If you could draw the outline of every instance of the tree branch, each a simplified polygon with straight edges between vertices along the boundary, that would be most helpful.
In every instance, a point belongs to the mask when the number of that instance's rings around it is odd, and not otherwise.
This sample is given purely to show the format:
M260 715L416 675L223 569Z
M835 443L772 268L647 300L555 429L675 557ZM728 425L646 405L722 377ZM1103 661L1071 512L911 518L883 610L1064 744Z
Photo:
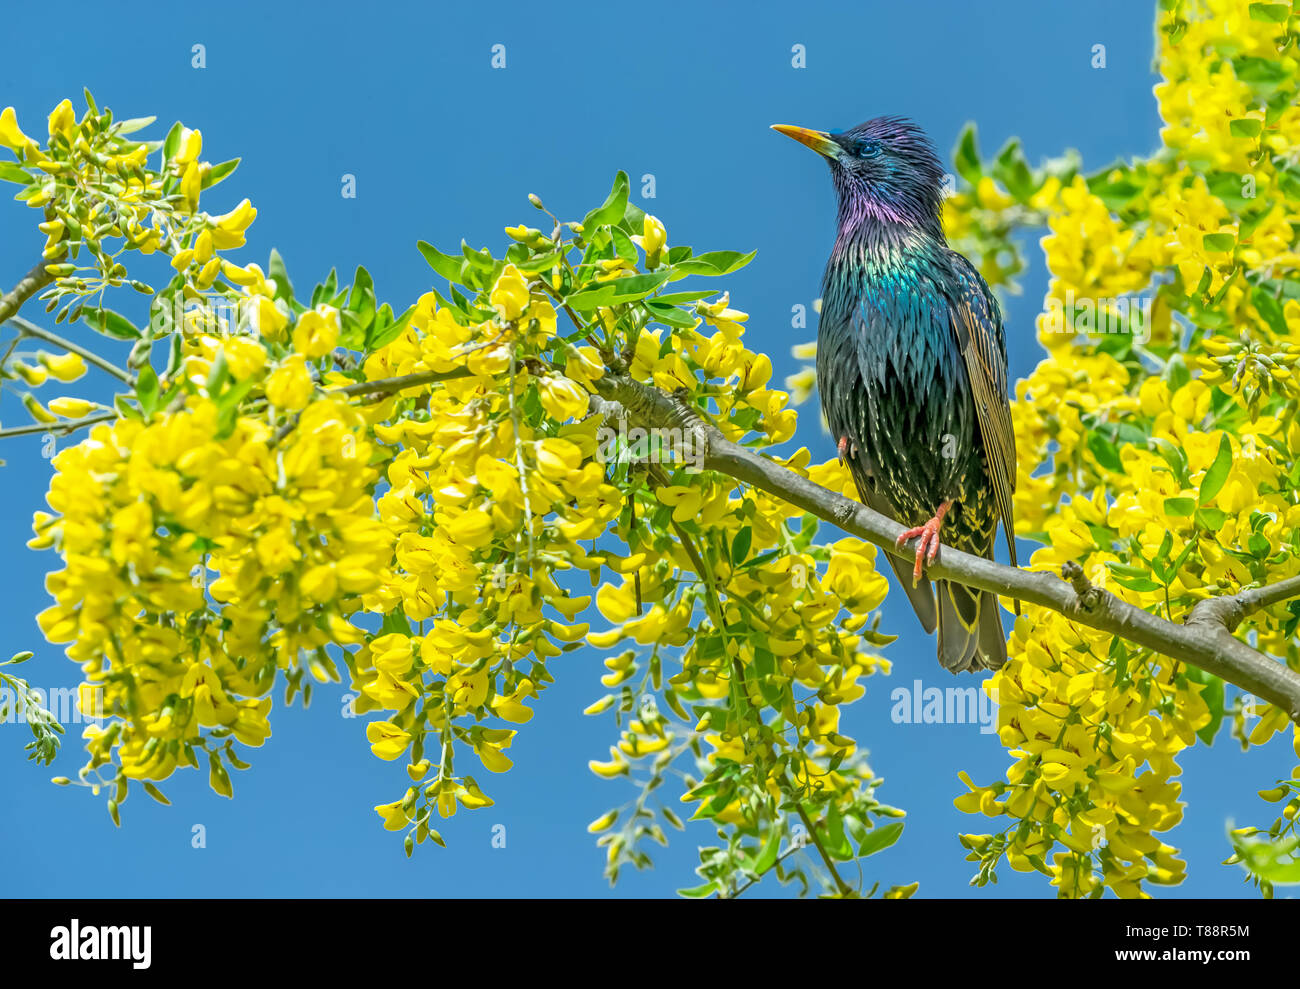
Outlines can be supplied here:
M451 380L471 376L472 372L466 367L459 367L443 372L428 371L365 382L329 389L329 393L345 395L387 395L409 388L446 380Z
M0 298L0 325L17 313L24 303L31 297L53 281L54 277L47 272L46 265L56 263L52 260L42 259L24 276L12 290Z
M1022 570L943 546L937 559L925 568L931 578L944 579L1051 609L1075 622L1110 633L1207 671L1285 710L1292 721L1300 723L1300 674L1235 638L1232 633L1247 614L1300 594L1300 577L1196 605L1183 625L1160 618L1089 584L1077 564L1066 564L1061 579L1049 573ZM757 487L909 562L915 557L915 540L897 546L895 542L905 527L855 501L827 489L761 455L732 442L680 399L623 375L608 374L592 383L599 394L592 402L593 410L606 415L622 413L643 427L675 428L693 433L705 467Z

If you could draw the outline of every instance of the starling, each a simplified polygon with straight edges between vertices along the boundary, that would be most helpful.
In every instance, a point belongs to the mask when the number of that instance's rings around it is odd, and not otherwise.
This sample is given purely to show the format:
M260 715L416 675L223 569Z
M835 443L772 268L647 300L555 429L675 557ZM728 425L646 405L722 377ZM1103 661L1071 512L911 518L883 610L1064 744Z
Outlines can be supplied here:
M882 117L834 134L783 125L773 128L817 151L827 160L838 199L838 231L824 276L817 351L817 380L824 416L864 504L908 527L898 543L920 536L913 567L891 555L890 561L927 633L938 630L938 661L951 672L997 669L1006 661L1006 644L996 595L949 581L923 579L923 563L937 558L941 528L946 545L992 559L998 519L1004 527L1012 565L1017 565L1011 512L1017 460L1008 398L1005 336L999 305L974 265L947 245L941 226L943 168L924 131L905 118Z

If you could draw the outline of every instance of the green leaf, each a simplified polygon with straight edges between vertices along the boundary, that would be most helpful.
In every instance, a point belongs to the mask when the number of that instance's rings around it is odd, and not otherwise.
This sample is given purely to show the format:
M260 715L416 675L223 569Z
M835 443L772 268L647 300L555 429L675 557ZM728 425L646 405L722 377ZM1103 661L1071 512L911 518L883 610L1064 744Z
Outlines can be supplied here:
M652 300L647 299L643 304L656 320L670 326L688 329L693 328L697 322L697 318L676 306L665 304L658 299Z
M293 296L293 289L282 257L276 249L272 247L268 263L268 277L275 281L274 299L291 302Z
M373 288L373 280L367 269L359 265L356 270L346 309L355 318L355 325L363 332L359 339L343 341L343 346L355 349L363 342L376 315L376 300Z
M462 270L465 263L463 259L444 254L425 241L419 241L416 246L432 269L450 283L459 284L464 284L462 277Z
M893 845L902 834L904 827L904 822L896 821L889 824L873 828L859 845L859 856L864 857L872 855Z
M958 174L973 186L978 183L983 174L977 144L976 129L974 123L967 123L960 135L954 153L954 162Z
M137 372L136 385L136 394L141 408L146 418L150 418L156 409L159 393L159 381L151 365L146 364Z
M217 184L234 172L240 163L241 159L237 158L213 166L202 179L201 188L205 190Z
M549 271L555 267L564 252L559 249L532 257L518 263L517 266L521 273L534 274L545 271Z
M1195 499L1182 497L1164 499L1164 510L1167 515L1178 517L1184 517L1191 516L1197 507Z
M251 390L255 380L250 377L222 391L217 401L218 411L217 428L217 439L225 439L233 433L237 421L240 404Z
M1232 464L1232 449L1228 434L1224 433L1221 438L1218 452L1214 461L1203 477L1198 497L1198 503L1203 506L1212 500L1218 493L1225 483Z
M1262 286L1257 285L1252 288L1251 300L1261 317L1274 332L1285 338L1289 333L1282 305L1276 297Z
M744 562L749 552L752 539L752 527L746 524L737 533L731 547L731 560L734 565L738 565Z
M127 397L123 395L118 395L114 397L114 407L121 418L135 420L140 420L142 416L137 406L131 403Z
M670 272L666 270L614 279L578 293L566 299L567 303L577 310L586 311L619 303L624 303L643 299L668 280Z
M1262 129L1262 122L1255 118L1232 119L1229 123L1230 134L1235 137L1250 138L1258 137Z
M847 836L842 815L837 804L832 802L827 811L827 815L822 828L822 841L828 855L838 860L844 861L853 858L852 847Z
M1300 882L1300 859L1297 855L1297 845L1300 839L1293 835L1283 840L1270 840L1234 835L1229 832L1229 838L1244 868L1251 873L1269 882L1287 884Z
M1011 138L999 153L995 161L993 177L1004 185L1014 198L1022 202L1027 201L1035 192L1033 176L1024 155L1019 139Z
M105 308L87 308L82 311L81 321L102 334L121 339L139 339L142 334L127 318L112 310Z
M1090 432L1086 446L1096 459L1100 466L1112 472L1123 472L1123 466L1116 445L1100 432Z
M758 875L763 875L775 865L778 857L782 834L782 828L773 823L766 842L754 861L754 870Z
M338 285L337 270L332 268L324 282L316 285L312 293L309 305L312 309L321 304L328 304L337 307L342 305L344 293L338 293Z
M630 200L626 206L622 222L623 226L632 233L639 234L643 231L644 219L647 212Z
M1236 246L1236 235L1229 233L1215 233L1203 235L1203 248L1209 252L1231 252Z
M153 124L157 120L156 116L147 116L149 117L131 118L116 122L113 126L113 130L118 134L123 136L137 132Z
M477 249L472 248L467 242L462 241L462 255L469 262L471 266L485 272L490 272L496 267L496 262L487 248Z
M1201 698L1206 702L1212 719L1195 733L1206 746L1212 745L1224 719L1225 697L1224 683L1220 678L1195 667L1188 667L1185 672L1189 680L1205 685L1200 694Z
M1110 572L1119 576L1138 577L1145 577L1149 572L1148 568L1131 565L1127 565L1114 562L1107 562L1105 565Z
M397 610L385 614L381 627L381 633L400 633L407 636L413 635L412 627L404 612Z
M0 180L22 185L29 185L33 180L33 176L15 162L0 162Z
M716 294L715 290L705 290L703 291L691 291L671 293L665 293L655 297L654 302L677 305L693 302Z
M672 265L673 279L678 279L687 275L696 274L708 276L719 276L733 273L748 264L756 256L756 251L745 253L733 251L715 251L696 256Z
M1283 3L1264 3L1256 2L1249 5L1249 15L1252 20L1269 23L1284 24L1290 15L1291 10L1290 5Z
M689 888L683 888L676 891L678 895L687 898L706 898L720 891L718 887L714 882L709 882L700 886Z
M624 217L629 195L629 180L627 174L620 170L616 176L611 192L602 206L588 213L582 222L585 238L590 239L597 227L614 224Z
M613 245L617 256L624 260L634 264L639 260L639 254L629 235L617 227L611 227L611 233Z
M366 343L367 350L372 352L380 349L398 337L406 328L415 309L414 305L410 306L403 314L394 321L389 322L391 318L391 310L387 303L378 312L375 323L371 325L370 337Z
M1164 585L1144 577L1130 578L1125 578L1117 576L1113 578L1115 582L1128 589L1141 593L1156 591L1161 589Z
M173 124L164 140L163 147L163 156L164 162L169 161L173 158L178 150L183 126L179 120Z
M1274 58L1269 58L1241 55L1233 58L1232 63L1237 79L1262 90L1268 91L1287 80L1291 73L1287 66Z
M1210 507L1201 507L1196 509L1195 520L1200 526L1209 531L1216 532L1222 528L1228 517L1227 513L1219 509Z

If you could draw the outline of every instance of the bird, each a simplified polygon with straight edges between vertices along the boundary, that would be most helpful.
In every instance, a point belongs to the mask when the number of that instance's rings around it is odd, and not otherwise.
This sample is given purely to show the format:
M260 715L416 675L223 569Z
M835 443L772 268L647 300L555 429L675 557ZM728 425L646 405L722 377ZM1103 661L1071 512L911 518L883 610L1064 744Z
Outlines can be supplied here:
M830 132L773 124L773 129L813 149L827 161L837 198L837 231L823 279L816 352L816 377L823 415L863 503L906 527L897 545L917 537L914 563L888 556L926 633L936 632L940 666L954 674L999 669L1006 661L1006 641L996 595L951 581L923 578L923 563L934 561L942 544L992 559L999 520L1005 531L1011 564L1017 566L1012 507L1016 476L1015 440L1007 391L1006 339L1000 305L973 263L948 245L941 224L945 173L931 141L917 124L902 116L881 116L844 131Z

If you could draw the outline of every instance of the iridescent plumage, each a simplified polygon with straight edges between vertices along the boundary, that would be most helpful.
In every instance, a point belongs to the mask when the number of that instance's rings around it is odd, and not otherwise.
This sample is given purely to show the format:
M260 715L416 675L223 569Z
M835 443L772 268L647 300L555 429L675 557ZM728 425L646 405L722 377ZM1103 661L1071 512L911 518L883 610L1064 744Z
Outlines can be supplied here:
M999 520L1003 521L1014 566L1011 502L1015 481L1015 450L1006 385L1006 346L1000 309L987 284L967 259L949 248L940 225L943 168L924 133L908 120L882 117L833 135L787 127L777 128L821 153L829 162L838 198L838 233L825 273L818 335L817 376L823 412L865 504L920 532L927 529L915 565L942 525L943 543L991 559ZM937 631L940 664L953 672L999 668L1007 656L996 596L946 581L914 580L912 570L892 555L889 559L926 631Z

